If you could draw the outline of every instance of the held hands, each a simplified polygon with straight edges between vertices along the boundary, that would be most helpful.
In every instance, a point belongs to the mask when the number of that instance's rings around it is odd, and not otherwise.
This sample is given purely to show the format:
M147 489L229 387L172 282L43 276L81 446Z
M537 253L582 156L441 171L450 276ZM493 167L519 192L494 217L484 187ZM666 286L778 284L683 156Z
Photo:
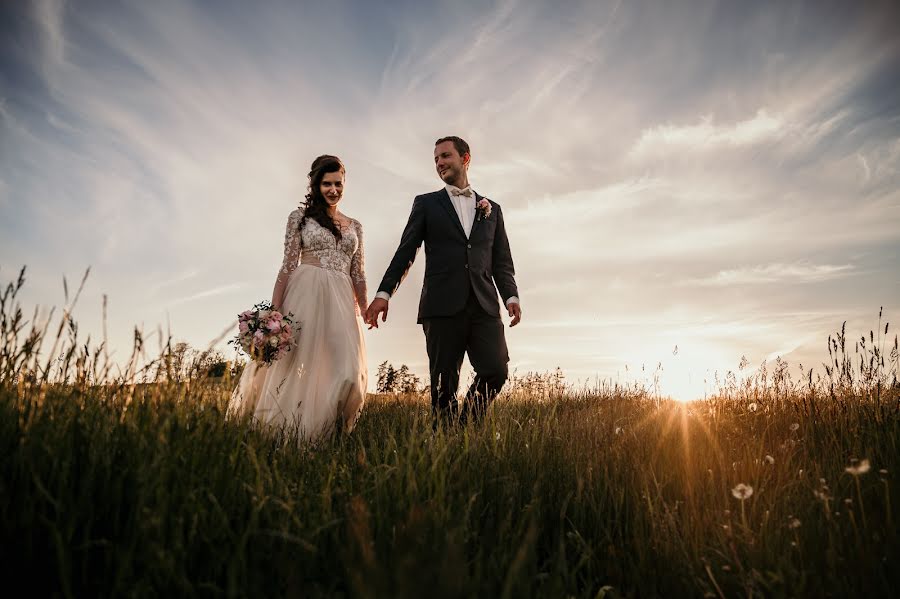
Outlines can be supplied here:
M519 304L520 303L512 302L507 305L509 315L512 319L509 325L510 327L514 327L520 322L521 318L521 308Z
M368 309L366 311L364 320L369 326L369 331L373 328L379 328L378 319L379 313L382 318L382 322L386 322L388 314L388 304L390 303L382 298L375 298L369 305Z

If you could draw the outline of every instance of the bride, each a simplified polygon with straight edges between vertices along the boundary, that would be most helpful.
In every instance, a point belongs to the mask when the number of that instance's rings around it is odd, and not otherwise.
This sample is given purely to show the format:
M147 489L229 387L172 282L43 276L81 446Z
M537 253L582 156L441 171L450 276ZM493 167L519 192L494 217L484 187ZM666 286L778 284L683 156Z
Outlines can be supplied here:
M306 204L289 214L285 236L283 262L277 277L272 296L273 307L286 315L290 312L298 332L297 345L280 359L267 366L251 362L244 371L232 397L231 409L239 413L250 413L264 423L296 425L299 438L316 440L338 429L348 433L352 430L364 403L367 385L367 370L364 339L360 317L367 309L362 226L338 210L344 188L345 169L339 158L325 154L315 159L311 166Z

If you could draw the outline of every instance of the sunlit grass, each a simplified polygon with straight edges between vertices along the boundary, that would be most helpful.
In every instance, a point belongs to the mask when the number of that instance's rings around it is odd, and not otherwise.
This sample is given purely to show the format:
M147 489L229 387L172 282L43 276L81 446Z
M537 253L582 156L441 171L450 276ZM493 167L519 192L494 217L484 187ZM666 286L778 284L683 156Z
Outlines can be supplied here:
M352 436L337 436L313 447L295 441L290 430L264 430L249 420L224 417L232 380L196 379L179 383L139 360L116 376L103 367L103 352L79 343L71 322L61 327L55 353L65 360L38 360L34 347L52 343L57 329L34 333L15 308L12 290L2 298L0 364L0 528L4 579L26 581L33 596L352 596L356 597L837 596L892 596L900 587L896 564L900 554L896 524L900 433L896 355L878 355L855 353L843 339L835 345L833 371L795 381L777 368L740 381L729 379L706 401L685 403L663 400L638 387L603 386L581 389L513 384L482 426L432 432L425 396L372 396Z

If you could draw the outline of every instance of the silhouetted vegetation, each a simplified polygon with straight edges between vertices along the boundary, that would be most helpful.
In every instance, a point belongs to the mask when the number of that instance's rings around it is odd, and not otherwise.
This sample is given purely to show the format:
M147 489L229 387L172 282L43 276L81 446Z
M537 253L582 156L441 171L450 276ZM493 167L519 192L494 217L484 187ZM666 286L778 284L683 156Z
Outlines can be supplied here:
M227 367L223 377L192 376L213 368L184 367L197 361L175 346L158 358L113 368L98 349L80 341L67 308L59 328L26 320L14 299L22 281L8 286L0 298L0 569L7 581L24 581L29 596L293 596L414 597L895 596L900 587L898 526L900 418L897 340L874 334L851 346L844 331L828 341L833 354L827 372L794 380L779 366L743 379L725 377L721 392L705 401L682 404L660 399L642 388L600 384L578 390L565 385L563 371L515 376L482 425L432 432L428 400L422 391L371 398L353 435L333 437L314 447L298 442L290 429L269 430L248 419L227 418L224 413L233 381ZM144 350L136 334L135 352Z

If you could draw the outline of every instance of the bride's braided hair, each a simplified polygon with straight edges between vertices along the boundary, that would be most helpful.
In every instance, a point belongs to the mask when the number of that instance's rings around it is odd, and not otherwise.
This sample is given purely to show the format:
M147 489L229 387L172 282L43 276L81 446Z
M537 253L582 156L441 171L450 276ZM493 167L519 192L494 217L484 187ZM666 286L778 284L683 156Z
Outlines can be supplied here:
M309 183L304 213L299 224L299 229L302 230L307 218L311 218L324 228L332 232L338 242L343 237L339 228L327 211L328 205L321 192L321 183L325 174L336 172L345 173L344 165L338 157L331 155L321 155L314 160L308 175Z

